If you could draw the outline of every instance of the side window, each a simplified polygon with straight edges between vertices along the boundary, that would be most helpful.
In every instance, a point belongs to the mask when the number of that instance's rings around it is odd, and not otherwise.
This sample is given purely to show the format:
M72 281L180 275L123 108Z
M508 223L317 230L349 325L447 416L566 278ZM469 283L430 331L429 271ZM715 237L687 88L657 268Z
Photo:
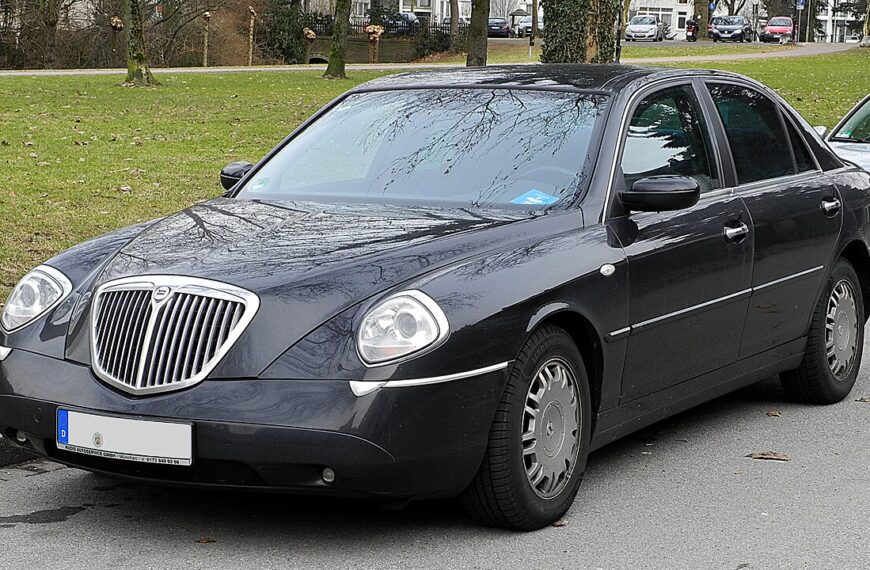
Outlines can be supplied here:
M642 100L635 110L630 122L622 159L622 168L627 189L641 178L662 175L679 175L691 177L698 181L702 192L721 187L708 132L698 103L690 85L669 88L653 93Z
M783 128L778 109L774 102L757 91L741 86L726 84L709 84L708 88L717 108L726 132L737 172L739 183L743 184L793 174L794 170L789 140Z
M789 118L784 117L786 126L793 150L798 173L816 170L816 166L811 156L809 151Z

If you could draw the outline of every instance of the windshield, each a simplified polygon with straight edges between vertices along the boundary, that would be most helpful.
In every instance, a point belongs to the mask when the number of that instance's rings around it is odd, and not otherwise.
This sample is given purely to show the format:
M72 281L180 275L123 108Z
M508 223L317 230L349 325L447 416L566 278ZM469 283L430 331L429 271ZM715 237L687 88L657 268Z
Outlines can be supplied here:
M782 26L786 27L791 26L791 20L784 18L775 18L768 21L768 26L777 26L782 27Z
M723 17L719 23L721 25L742 25L744 22L743 18L739 16L733 16L731 17Z
M654 16L635 16L630 20L629 25L654 25L656 22Z
M832 137L833 140L837 140L853 142L865 142L870 143L870 99L868 99L844 124Z
M599 94L497 89L416 89L351 94L293 139L249 179L238 196L242 198L272 200L305 200L327 202L369 202L446 207L517 209L526 210L567 205L586 182L586 162L594 127L605 110L608 98Z

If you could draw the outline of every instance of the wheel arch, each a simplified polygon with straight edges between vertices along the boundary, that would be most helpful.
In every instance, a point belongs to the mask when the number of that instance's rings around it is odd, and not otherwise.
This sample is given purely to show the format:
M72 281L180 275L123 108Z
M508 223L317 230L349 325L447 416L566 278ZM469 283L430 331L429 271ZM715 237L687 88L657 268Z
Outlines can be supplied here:
M589 381L589 387L592 400L591 404L592 412L592 429L594 434L596 414L600 410L603 380L603 339L589 319L579 312L570 307L567 303L553 303L544 307L536 313L528 325L527 334L531 334L537 329L546 325L554 325L564 329L571 336L579 350L583 359Z
M859 279L861 288L864 307L864 311L865 323L867 320L870 307L870 254L866 245L862 240L854 239L845 246L840 253L839 257L847 260L853 267Z

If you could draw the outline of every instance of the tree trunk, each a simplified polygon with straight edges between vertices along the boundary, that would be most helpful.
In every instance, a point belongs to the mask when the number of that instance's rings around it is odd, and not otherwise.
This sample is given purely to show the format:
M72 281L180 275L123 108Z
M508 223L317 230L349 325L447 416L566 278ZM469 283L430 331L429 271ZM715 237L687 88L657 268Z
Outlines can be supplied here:
M126 27L126 48L128 72L125 82L121 85L128 86L155 86L159 84L152 74L145 47L144 25L140 0L124 0Z
M487 41L488 21L490 9L490 0L472 0L472 9L470 25L468 30L467 45L467 67L481 67L486 65L487 61Z
M548 0L544 5L544 18L546 22L542 59L543 63L609 63L615 60L615 25L621 6L613 0Z
M538 17L539 5L538 0L533 0L532 5L532 22L531 37L533 41L538 35Z
M697 36L699 38L704 38L708 37L707 32L707 27L710 18L709 5L709 0L694 0L694 10L697 17L697 23L698 27Z
M459 39L459 0L450 0L450 43L451 51L457 51Z
M328 65L324 77L329 79L346 78L345 63L347 47L347 40L351 7L351 0L336 0L335 22L333 27L332 42Z

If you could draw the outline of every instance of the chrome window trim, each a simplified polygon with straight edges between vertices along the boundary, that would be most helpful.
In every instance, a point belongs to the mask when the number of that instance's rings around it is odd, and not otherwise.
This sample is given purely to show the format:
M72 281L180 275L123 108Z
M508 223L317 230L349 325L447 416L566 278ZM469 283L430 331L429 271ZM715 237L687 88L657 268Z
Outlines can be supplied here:
M621 337L631 335L637 330L660 324L674 317L684 315L688 313L708 308L716 304L733 300L746 295L751 295L756 292L780 285L791 280L823 270L825 266L821 265L777 279L727 295L649 319L610 332L605 335L605 340L609 342L617 340Z
M349 384L352 391L356 396L363 396L376 391L382 388L396 388L415 387L443 383L465 379L505 369L509 366L510 360L497 364L473 370L435 377L402 380L380 381L350 381Z
M245 331L257 313L260 305L260 299L256 294L239 287L216 281L206 279L173 275L144 275L123 278L107 282L98 287L94 294L89 317L90 350L92 369L95 375L113 387L133 395L141 396L180 390L200 383L214 370ZM130 386L114 378L100 366L96 343L96 327L102 293L113 291L146 290L152 291L162 286L168 286L171 290L170 294L156 302L152 296L151 303L153 308L163 304L177 292L199 294L213 298L244 303L245 310L236 327L229 335L221 348L216 352L209 365L204 367L199 373L184 381L166 385L141 388ZM158 311L152 310L151 315L145 327L144 347L150 341L158 316ZM136 375L137 381L143 372L147 356L144 350L136 364Z
M61 287L61 294L57 300L36 317L25 323L15 328L7 330L0 321L0 330L7 334L11 334L19 331L35 323L48 314L64 301L73 292L73 287L69 279L64 273L48 265L43 264L34 268L25 275L22 279L31 273L38 272L42 273L47 276ZM17 287L20 280L15 286Z

